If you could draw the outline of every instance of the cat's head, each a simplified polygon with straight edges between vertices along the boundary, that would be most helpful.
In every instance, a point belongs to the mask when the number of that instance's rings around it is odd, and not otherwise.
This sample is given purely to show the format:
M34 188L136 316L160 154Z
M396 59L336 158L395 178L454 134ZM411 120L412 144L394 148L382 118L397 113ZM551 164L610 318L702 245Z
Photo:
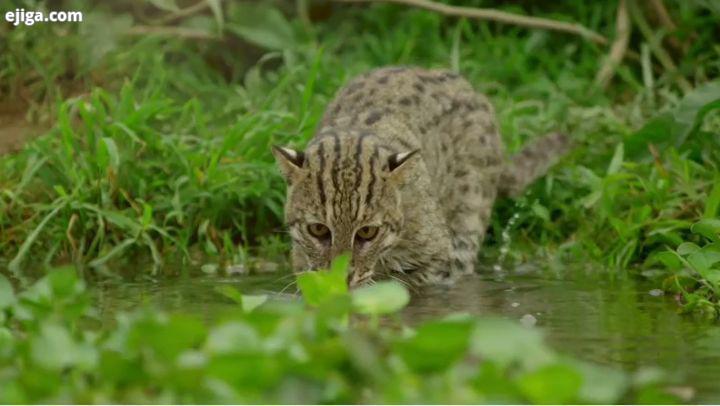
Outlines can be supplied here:
M328 267L333 258L344 253L351 253L351 271L348 277L349 285L355 286L371 280L378 260L398 241L403 224L400 189L408 179L417 150L400 152L389 149L380 144L378 137L369 132L346 131L342 132L324 131L314 138L304 152L282 147L273 147L273 153L288 185L285 218L293 241L296 260L295 271L304 271Z

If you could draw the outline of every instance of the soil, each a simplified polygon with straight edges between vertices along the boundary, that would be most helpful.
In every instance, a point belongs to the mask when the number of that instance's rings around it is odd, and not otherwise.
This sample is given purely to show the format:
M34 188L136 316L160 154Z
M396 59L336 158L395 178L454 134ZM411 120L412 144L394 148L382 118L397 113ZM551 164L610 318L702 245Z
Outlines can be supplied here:
M29 139L40 134L46 130L46 127L34 125L26 120L25 115L25 108L21 106L14 106L0 103L0 155L2 155L18 151L24 144Z

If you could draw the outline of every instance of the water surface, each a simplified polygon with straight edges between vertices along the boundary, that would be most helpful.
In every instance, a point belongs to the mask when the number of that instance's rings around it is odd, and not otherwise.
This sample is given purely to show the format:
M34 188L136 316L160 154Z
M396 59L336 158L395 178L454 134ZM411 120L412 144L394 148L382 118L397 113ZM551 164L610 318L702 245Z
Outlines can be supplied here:
M618 280L592 273L575 273L572 278L543 275L532 273L494 273L466 278L452 286L428 287L414 293L412 300L403 315L408 324L454 312L464 312L477 315L506 317L534 325L543 331L550 345L561 352L588 361L633 371L643 367L659 367L668 371L682 384L694 388L696 395L693 402L720 404L720 325L679 315L672 298L651 290L653 286L626 279ZM261 276L243 276L231 277L201 276L134 282L104 282L97 286L96 295L100 311L109 316L119 310L130 309L147 302L168 310L197 313L207 319L235 305L215 290L218 285L229 284L246 293L265 293L276 294L291 281L291 277L272 274Z

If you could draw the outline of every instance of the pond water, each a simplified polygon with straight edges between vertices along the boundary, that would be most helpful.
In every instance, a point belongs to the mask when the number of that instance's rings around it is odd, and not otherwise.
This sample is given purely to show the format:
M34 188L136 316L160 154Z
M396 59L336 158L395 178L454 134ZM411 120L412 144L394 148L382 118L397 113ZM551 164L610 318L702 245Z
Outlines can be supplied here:
M672 297L662 295L651 286L629 279L616 279L594 273L575 272L571 278L530 273L502 273L492 272L485 275L469 277L452 286L428 287L414 293L410 304L403 313L404 319L411 324L424 319L454 312L464 312L477 315L505 317L534 325L543 331L549 344L560 352L588 361L633 371L643 367L659 367L671 373L678 383L693 388L695 395L692 402L720 404L720 325L679 315ZM234 304L215 291L219 285L230 284L244 293L270 293L276 295L293 279L288 275L271 275L227 277L202 276L120 283L104 282L97 285L95 290L99 310L107 315L145 303L152 303L170 311L183 311L199 314L208 319Z

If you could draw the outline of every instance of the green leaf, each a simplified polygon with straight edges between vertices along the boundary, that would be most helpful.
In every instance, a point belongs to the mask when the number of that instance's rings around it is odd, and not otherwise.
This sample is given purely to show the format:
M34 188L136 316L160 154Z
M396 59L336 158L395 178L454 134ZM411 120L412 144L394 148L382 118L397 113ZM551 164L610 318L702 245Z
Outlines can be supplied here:
M693 243L689 242L684 242L678 246L676 250L679 255L681 255L685 256L693 253L700 250L699 246Z
M696 234L698 234L711 240L712 241L716 242L720 241L720 219L714 218L709 219L703 219L696 223L691 227L691 231Z
M247 313L251 312L255 309L263 304L267 301L268 297L267 295L249 295L245 294L243 297L242 307L243 311Z
M481 357L496 362L501 368L516 363L523 365L527 368L534 368L551 362L557 357L542 343L542 338L537 330L524 327L515 322L502 319L485 319L479 321L472 337L472 353Z
M209 6L212 12L218 26L219 31L222 32L224 23L223 9L222 8L221 0L205 0Z
M720 261L720 253L713 251L699 251L691 254L687 257L687 261L692 267L698 273L705 279L714 285L717 285L720 281L720 270L710 268L715 264Z
M334 260L330 270L308 271L297 276L297 283L307 303L317 306L335 296L347 295L348 291L347 280L346 282L349 262L349 256L345 255L341 255Z
M682 125L682 130L678 135L676 146L682 145L688 137L701 123L707 113L712 110L720 108L720 81L712 81L699 86L683 98L675 110L674 115L675 120Z
M570 403L577 398L583 382L582 377L574 368L564 364L554 364L545 366L535 371L522 375L519 379L518 384L522 392L532 403L539 404L559 404Z
M205 348L209 353L214 354L243 353L250 353L260 351L262 344L261 338L255 329L249 324L239 321L231 321L213 328L209 334L205 344Z
M671 114L665 113L646 122L642 128L625 140L625 150L628 157L636 159L639 155L648 153L648 144L661 145L669 144L675 136L683 131L683 127L673 119Z
M361 314L373 314L377 315L397 312L406 306L410 299L410 296L407 289L397 281L385 281L372 285L359 288L352 291L352 304L355 311Z
M617 173L620 169L622 165L624 157L624 144L619 142L616 147L611 161L609 165L607 170L607 174L610 175Z
M46 323L42 325L39 335L31 338L31 355L34 362L38 365L48 370L59 371L72 366L77 366L87 370L94 368L97 364L98 359L98 355L95 349L87 343L77 343L72 337L69 331L65 327L58 324L50 323Z
M150 350L166 361L173 360L182 352L193 348L204 340L206 333L205 325L195 317L179 314L173 315L168 318L163 317L159 318L151 314L133 325L129 336L130 348L141 348L145 350Z
M550 217L548 209L544 206L538 202L536 200L531 207L533 213L537 215L537 216L545 221L550 221Z
M440 320L425 323L419 327L413 336L397 343L395 349L408 366L420 372L425 373L444 370L457 361L468 351L470 337L474 327L474 322L467 320Z
M633 157L647 152L647 145L652 143L659 147L669 146L671 143L679 147L686 141L689 136L695 132L708 112L712 110L720 108L720 81L713 81L700 86L684 97L672 113L665 113L650 120L644 126L625 141L625 147L628 156Z
M120 156L117 145L113 139L108 137L103 137L102 140L104 148L108 156L109 161L108 163L111 169L117 174L120 163Z
M4 275L0 274L0 312L4 309L12 305L15 301L15 297L14 293L13 288L8 279Z
M143 203L143 212L141 221L142 227L143 229L147 229L152 223L153 209L151 205L147 203Z
M65 203L57 205L50 213L48 213L45 217L27 237L21 246L16 255L10 262L8 265L9 270L15 273L19 273L21 265L31 246L38 237L46 225L59 211L65 207Z
M707 219L720 217L720 211L717 210L720 208L720 173L715 174L714 185L706 200L704 212L703 217Z
M682 262L677 256L674 252L668 251L660 251L662 252L657 252L651 255L645 263L650 264L654 261L659 261L666 267L672 270L679 270L682 266Z
M237 304L242 306L243 300L243 295L237 289L232 286L228 285L221 285L216 287L215 286L215 291L234 301Z
M236 3L233 12L233 18L227 20L226 25L227 29L236 34L247 41L266 49L273 50L282 50L296 47L297 43L296 36L292 27L280 11L265 3Z
M630 385L628 375L622 371L603 366L577 361L570 361L570 363L582 376L583 383L579 393L579 398L583 403L604 404L616 404Z

